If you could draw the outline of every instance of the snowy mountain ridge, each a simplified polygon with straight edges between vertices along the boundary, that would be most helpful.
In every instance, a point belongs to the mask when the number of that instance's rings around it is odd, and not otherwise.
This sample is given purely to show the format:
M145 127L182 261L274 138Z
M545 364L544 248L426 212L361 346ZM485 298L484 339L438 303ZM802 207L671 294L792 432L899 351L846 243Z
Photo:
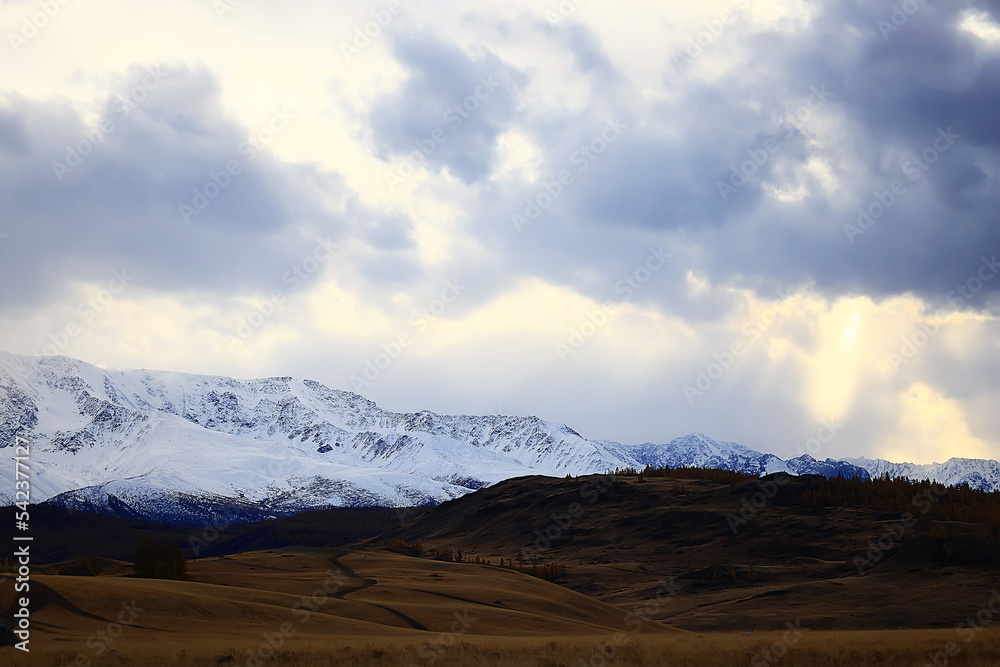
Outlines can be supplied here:
M861 457L844 459L849 463L866 469L873 478L887 474L891 477L904 477L915 480L928 479L949 486L968 484L971 488L991 491L1000 490L1000 462L995 460L973 459L953 457L942 463L923 464L903 463L895 463L881 459L872 459Z
M0 450L13 446L17 435L31 442L32 501L135 517L195 523L220 510L242 519L267 518L312 508L336 506L406 506L441 502L512 477L536 474L560 476L605 472L616 468L655 465L716 467L758 474L781 472L868 477L898 464L867 460L818 462L806 455L788 461L732 443L720 443L697 433L664 444L627 445L584 438L569 427L532 417L439 415L429 412L393 413L356 394L330 389L315 381L278 377L246 380L169 372L106 370L68 357L31 357L0 353ZM956 459L940 468L948 480L967 481L978 488L1000 489L1000 463ZM0 503L13 503L14 465L0 469ZM915 476L927 476L914 466Z

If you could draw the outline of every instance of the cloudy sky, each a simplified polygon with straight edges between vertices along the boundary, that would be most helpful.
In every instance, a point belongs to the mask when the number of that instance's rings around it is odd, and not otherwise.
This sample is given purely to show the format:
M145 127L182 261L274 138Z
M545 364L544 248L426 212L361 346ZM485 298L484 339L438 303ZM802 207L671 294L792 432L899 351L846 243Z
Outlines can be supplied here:
M694 430L785 456L831 423L836 431L818 457L875 456L926 463L956 456L1000 458L1000 119L1000 2L706 0L694 3L588 0L492 2L199 0L139 4L108 0L4 0L0 7L0 348L22 354L62 354L116 368L153 368L240 376L295 375L359 393L398 411L530 414L569 424L588 438L662 442Z

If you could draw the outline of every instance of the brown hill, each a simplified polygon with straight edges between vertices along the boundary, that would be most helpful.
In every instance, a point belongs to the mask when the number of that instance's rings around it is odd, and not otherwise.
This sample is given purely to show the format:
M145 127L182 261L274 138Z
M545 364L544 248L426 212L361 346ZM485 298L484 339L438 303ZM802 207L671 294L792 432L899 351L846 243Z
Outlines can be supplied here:
M656 618L681 628L696 630L777 629L797 620L811 628L846 629L950 627L981 608L1000 579L1000 549L993 524L930 519L948 504L945 495L960 491L935 488L927 509L920 498L906 498L899 512L873 510L892 494L875 484L866 504L833 505L823 494L841 493L839 484L855 484L808 476L721 483L704 480L630 475L568 479L529 477L511 480L447 503L369 543L419 542L425 551L462 550L464 558L509 559L529 572L556 563L566 569L561 584L621 608L641 603L665 581L672 581L674 594L664 602ZM906 489L924 491L928 488L905 484L891 492L903 499ZM992 507L998 497L971 500Z
M137 579L127 557L140 538L184 540L202 531L81 514L36 522L38 554L126 553L126 559L88 558L33 565L31 584L32 653L29 660L12 648L0 648L0 665L147 665L286 664L567 666L581 664L663 665L827 665L1000 664L1000 631L988 607L1000 604L994 497L887 481L867 485L811 478L748 480L720 472L686 470L659 477L652 473L570 479L532 477L512 480L427 511L415 511L404 526L397 511L315 512L279 520L227 527L209 543L220 555L190 560L184 581ZM0 621L11 624L16 606L11 575L0 581ZM301 548L293 544L326 544L353 534L364 538L388 527L390 531L355 548Z
M247 523L229 522L225 516L207 516L201 525L188 527L122 518L42 504L31 506L31 534L34 538L32 555L33 563L51 563L98 556L120 560L133 560L140 540L146 538L159 542L165 540L175 542L183 546L189 558L232 554L293 546L320 547L348 544L372 537L401 524L400 510L386 508L330 509L307 511L292 516ZM0 539L8 553L13 551L11 536L13 532L15 507L0 507ZM418 508L406 511L412 516L426 509Z

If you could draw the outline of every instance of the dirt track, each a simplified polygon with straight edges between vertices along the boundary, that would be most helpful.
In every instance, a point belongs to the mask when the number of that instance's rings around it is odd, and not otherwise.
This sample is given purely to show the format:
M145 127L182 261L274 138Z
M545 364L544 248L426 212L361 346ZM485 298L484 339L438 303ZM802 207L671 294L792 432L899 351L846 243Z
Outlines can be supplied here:
M336 599L346 599L347 595L372 587L378 584L377 579L362 577L355 570L343 564L339 559L349 553L344 550L339 550L327 558L327 562L339 573L345 573L350 577L362 581L358 586L340 591L331 596ZM379 608L394 615L402 620L414 629L429 632L429 629L418 621L403 613L381 604L353 599L351 601Z

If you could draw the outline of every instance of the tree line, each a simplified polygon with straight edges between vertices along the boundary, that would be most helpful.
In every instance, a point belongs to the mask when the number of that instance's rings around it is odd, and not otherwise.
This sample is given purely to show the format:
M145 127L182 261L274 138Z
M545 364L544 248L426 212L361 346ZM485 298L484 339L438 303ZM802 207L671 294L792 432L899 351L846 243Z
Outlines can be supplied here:
M187 560L179 544L166 540L158 542L142 537L137 548L134 566L134 573L136 577L144 578L180 580L184 578L187 570Z
M499 564L494 564L493 559L485 559L477 555L471 556L464 554L461 548L454 549L449 547L439 549L433 548L426 552L418 540L408 544L404 539L397 539L389 550L416 557L428 556L432 559L447 562L463 563L508 569L554 582L566 575L566 567L557 563L542 563L537 557L527 558L522 552L510 559L499 558Z

